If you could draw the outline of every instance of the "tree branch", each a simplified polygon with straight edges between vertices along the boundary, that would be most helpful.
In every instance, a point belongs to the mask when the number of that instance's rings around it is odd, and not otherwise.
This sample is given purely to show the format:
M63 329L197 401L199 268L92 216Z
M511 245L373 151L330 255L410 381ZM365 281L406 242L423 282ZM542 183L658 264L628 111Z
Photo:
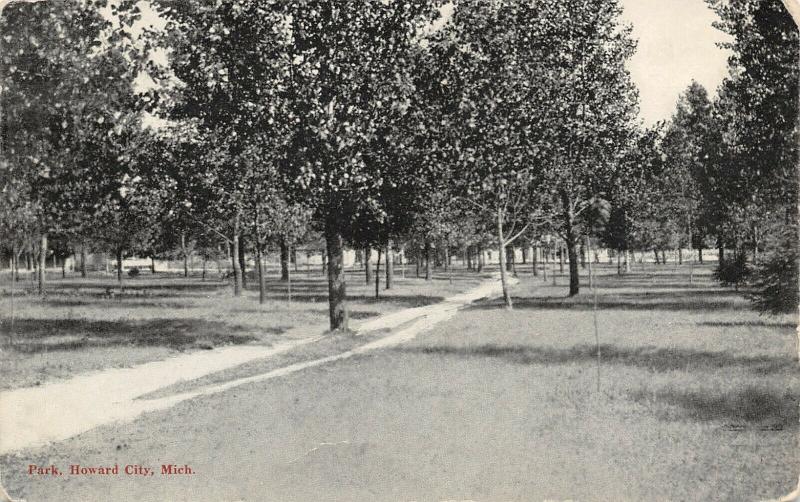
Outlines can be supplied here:
M524 226L522 230L521 230L516 234L511 237L506 241L506 245L510 245L512 243L523 234L524 234L527 229L529 228L530 224L531 223L529 223Z

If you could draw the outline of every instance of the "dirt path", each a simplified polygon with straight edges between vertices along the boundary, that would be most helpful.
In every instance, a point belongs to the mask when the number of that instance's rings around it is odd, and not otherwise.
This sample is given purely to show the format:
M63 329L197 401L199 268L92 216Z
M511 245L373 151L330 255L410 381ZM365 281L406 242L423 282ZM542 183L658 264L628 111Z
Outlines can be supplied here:
M499 280L494 278L467 292L453 296L439 303L423 307L408 309L354 325L362 333L383 329L392 329L411 323L399 331L350 351L277 369L263 374L205 387L185 393L152 400L142 400L136 398L182 381L192 380L255 360L280 354L321 339L320 335L297 338L272 347L242 346L189 354L124 369L114 369L35 387L17 389L0 394L0 423L4 424L0 436L0 454L60 441L107 423L131 421L143 413L165 409L187 399L219 392L251 382L271 379L312 367L347 358L359 353L399 344L412 338L422 331L452 317L459 309L473 301L497 294L500 290Z

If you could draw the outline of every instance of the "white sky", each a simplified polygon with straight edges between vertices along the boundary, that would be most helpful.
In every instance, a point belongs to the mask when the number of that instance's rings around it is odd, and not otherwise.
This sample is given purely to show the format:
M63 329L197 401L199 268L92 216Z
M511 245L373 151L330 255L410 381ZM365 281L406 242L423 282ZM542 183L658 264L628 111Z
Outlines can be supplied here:
M629 69L640 93L641 116L647 126L661 119L668 119L673 113L679 94L684 91L693 79L704 85L712 96L727 73L727 53L714 44L726 40L728 36L712 27L712 23L719 18L709 9L703 0L621 0L624 9L623 18L633 25L633 37L639 40L637 52L629 63Z

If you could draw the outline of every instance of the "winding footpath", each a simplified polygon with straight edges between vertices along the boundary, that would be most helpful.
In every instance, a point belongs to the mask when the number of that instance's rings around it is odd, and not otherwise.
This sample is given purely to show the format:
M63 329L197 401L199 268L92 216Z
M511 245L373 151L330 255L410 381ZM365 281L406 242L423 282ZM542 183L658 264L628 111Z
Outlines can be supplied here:
M467 292L450 297L437 304L401 310L356 325L355 329L361 334L381 330L393 330L387 335L349 351L276 369L262 374L198 388L191 391L150 400L137 398L182 381L190 381L256 360L271 357L322 339L322 335L311 335L281 343L271 347L251 346L230 347L206 352L197 352L123 369L110 369L36 387L22 388L0 393L0 454L43 445L66 439L105 424L132 421L143 413L166 409L188 399L221 392L249 383L272 379L374 350L390 347L412 339L419 334L454 316L458 310L476 300L495 296L502 292L498 274L493 278ZM320 332L321 328L304 328L310 332Z

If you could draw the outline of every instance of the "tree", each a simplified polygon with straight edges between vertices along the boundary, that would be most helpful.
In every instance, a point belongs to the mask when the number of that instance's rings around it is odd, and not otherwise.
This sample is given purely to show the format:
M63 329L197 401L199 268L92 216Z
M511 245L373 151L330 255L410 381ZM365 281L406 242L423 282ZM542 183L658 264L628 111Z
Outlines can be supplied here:
M460 198L474 212L491 224L499 248L504 299L507 309L512 307L504 250L525 233L533 213L530 204L540 171L538 127L544 95L540 91L545 76L541 70L543 54L532 40L542 29L536 8L524 2L465 2L457 4L452 18L430 45L432 73L425 94L430 102L427 134L449 140L444 150L431 155L442 159L435 178L458 187ZM441 150L436 141L432 141L431 149ZM448 135L443 129L454 131Z
M758 228L764 228L769 232L758 237L754 250L764 247L766 252L754 275L756 305L767 312L797 307L799 255L797 249L798 233L798 101L798 86L800 67L797 62L798 30L790 15L779 0L708 0L721 19L717 26L732 36L732 41L723 45L732 52L729 62L731 77L723 85L717 107L725 121L720 123L723 137L719 144L720 149L719 182L729 189L722 191L729 225L727 230L739 236L756 221L756 216L767 215L767 225L755 223Z
M26 245L26 236L32 235L36 227L36 216L37 212L28 194L28 187L25 182L25 177L15 171L13 163L0 158L0 235L4 236L0 244L4 252L8 254L12 271L12 280L16 280L19 259Z
M676 111L673 115L662 141L662 148L664 155L663 187L667 190L671 220L675 222L676 232L675 240L679 250L687 246L691 248L697 243L703 244L706 230L713 227L713 205L703 203L701 187L705 188L710 195L712 190L705 175L713 170L712 159L714 145L712 111L712 105L703 86L693 81L679 99Z
M103 156L96 152L96 161L87 171L92 179L96 180L91 189L83 192L85 200L96 201L88 221L90 230L88 234L92 241L98 243L114 255L116 259L118 282L122 285L123 278L122 261L125 255L145 251L151 247L151 239L156 233L163 198L160 189L151 183L152 163L160 151L158 142L150 132L141 128L139 120L132 119L124 123L118 142L109 145Z
M384 126L404 114L408 97L414 91L411 82L411 53L418 45L422 30L437 14L432 1L388 2L361 1L336 4L320 0L305 0L289 4L287 15L290 37L287 53L289 80L287 93L297 122L285 168L288 178L295 181L294 190L297 197L312 204L316 221L325 235L328 259L329 316L331 330L348 328L348 319L343 261L343 246L361 213L381 211L381 203L376 198L387 178L387 171L398 167L387 163L370 161L371 146Z
M592 0L587 2L571 1L552 4L545 14L550 21L543 35L556 43L558 48L548 58L548 67L551 71L546 122L550 127L546 181L557 208L557 229L566 243L570 264L570 296L579 293L578 247L585 225L582 216L601 199L610 197L603 191L635 135L636 92L625 65L634 50L629 27L621 25L619 18L621 9L617 1Z
M165 0L158 2L159 11L167 20L163 44L171 49L170 70L181 84L166 111L172 120L181 121L205 143L203 152L196 146L186 146L194 181L183 198L198 198L202 200L185 200L183 207L204 207L202 217L192 216L225 237L231 248L234 276L234 295L239 296L242 290L244 269L242 235L258 217L255 212L261 196L276 189L274 172L285 155L285 148L293 119L286 106L288 70L286 58L289 33L283 4L251 1L226 1L212 7L201 1L177 3ZM163 94L170 95L169 88ZM196 140L187 143L199 144Z
M19 166L24 175L35 210L39 237L39 294L45 294L45 259L48 251L47 238L50 232L72 233L76 224L74 219L92 213L99 201L90 196L97 193L92 184L110 176L97 166L108 163L110 154L119 154L118 136L126 115L137 111L141 102L133 91L133 82L139 72L141 53L133 46L130 34L126 30L138 16L138 11L128 2L112 9L112 20L102 17L99 10L107 3L78 0L67 0L56 4L49 2L14 4L4 10L0 25L4 42L13 50L3 50L2 124L3 152L8 161Z
M254 183L250 189L260 191L260 196L250 198L256 202L251 213L253 215L252 230L256 252L257 269L259 280L259 300L262 305L265 301L265 273L263 269L263 257L270 243L285 246L288 254L296 244L308 234L311 215L310 208L300 203L289 203L275 187L280 185L276 183L268 183L264 186L259 186ZM286 269L289 299L291 300L291 273L287 265ZM270 178L265 176L262 180Z

